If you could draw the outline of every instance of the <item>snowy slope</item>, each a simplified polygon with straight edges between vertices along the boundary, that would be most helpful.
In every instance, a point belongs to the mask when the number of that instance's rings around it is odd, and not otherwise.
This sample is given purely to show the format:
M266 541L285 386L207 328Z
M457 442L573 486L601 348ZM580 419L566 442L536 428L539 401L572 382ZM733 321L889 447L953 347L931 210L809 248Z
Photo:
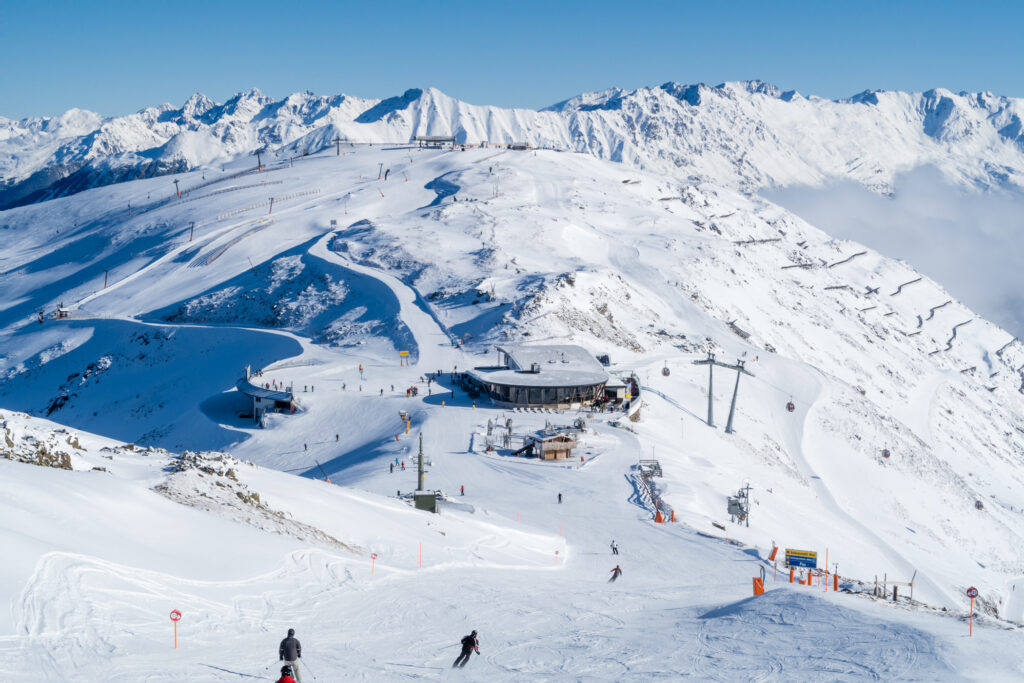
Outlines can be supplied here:
M918 93L866 91L846 100L831 101L782 90L757 80L715 86L672 83L629 91L614 89L580 95L541 111L466 104L434 89L410 89L401 95L381 100L296 93L276 101L255 90L240 93L221 105L197 93L179 108L166 104L108 120L76 109L56 118L0 119L0 206L13 206L131 179L177 173L197 168L214 169L259 150L278 155L297 155L330 147L336 138L358 142L408 142L416 135L453 135L461 143L505 144L520 141L539 147L577 151L682 178L699 178L742 189L799 184L815 185L849 178L880 192L891 192L894 175L924 165L936 165L950 181L972 188L1017 187L1024 185L1022 100L985 93L954 93L941 89Z
M253 525L201 478L169 455L152 456L153 468L115 473L97 501L124 498L142 506L161 484L174 502L199 489L213 501L181 515L211 514L277 539L259 566L228 559L214 585L186 560L168 570L155 570L142 537L84 551L49 528L9 582L15 623L52 589L63 566L45 550L89 554L79 573L99 563L133 591L130 566L165 572L163 603L186 595L203 637L182 670L201 680L230 680L218 667L248 674L293 621L311 635L312 667L366 679L435 677L454 655L436 651L474 627L495 643L479 663L481 680L698 676L728 680L828 671L837 679L1005 678L1022 667L1004 629L1024 620L1024 604L1014 599L1022 560L1022 349L1012 336L979 318L908 264L830 237L774 205L710 183L691 184L580 154L494 150L424 151L374 145L332 149L246 176L203 170L182 175L183 198L167 197L164 179L141 180L3 212L8 238L0 257L0 285L10 296L0 314L0 408L108 437L176 451L218 448L267 468L229 466L260 502L305 526L282 542L265 513ZM486 362L494 343L507 340L571 342L611 354L618 371L639 374L644 402L637 424L618 414L585 414L584 464L550 465L485 450L487 421L512 417L516 439L548 422L570 424L577 414L508 412L455 390L447 372ZM906 582L917 571L914 597L954 618L786 587L761 600L742 601L771 543L828 552L850 588L883 574ZM166 667L164 607L132 622L146 647L92 632L70 653L47 660L37 653L69 623L58 607L1 642L43 677L57 681L75 660L89 668L88 644L103 641L129 681ZM233 385L246 365L263 369L262 379L296 387L297 411L255 427ZM460 495L439 519L418 515L394 498L416 485L412 469L390 472L389 463L411 464L420 433L431 462L427 486ZM742 378L734 435L722 432L734 375L716 371L716 430L705 424L707 369L691 365L710 351L728 363L743 358L754 376ZM636 460L654 456L662 462L661 494L681 523L657 526L632 477ZM11 471L4 507L17 490L46 489L49 479L80 474L0 462ZM981 589L986 638L963 644L964 586ZM755 506L749 527L728 523L724 498L749 481ZM109 621L137 609L132 600L101 610L100 587L77 581L73 592ZM847 634L811 658L800 645L827 621ZM365 554L354 559L334 543L380 553L381 588L369 583ZM623 547L624 583L605 586L612 538ZM977 671L957 668L967 646L986 655ZM398 658L388 642L429 631ZM68 320L34 319L62 302L72 311ZM213 528L202 546L231 548ZM207 640L215 633L227 641L218 660ZM85 498L88 485L68 478L68 491ZM746 547L722 543L715 522ZM227 488L226 461L210 466ZM412 415L412 432L406 436L398 411ZM400 366L397 350L410 350L413 366ZM437 369L446 374L429 386L421 376ZM166 529L178 513L145 523ZM778 644L768 658L757 637ZM425 530L436 519L445 536Z

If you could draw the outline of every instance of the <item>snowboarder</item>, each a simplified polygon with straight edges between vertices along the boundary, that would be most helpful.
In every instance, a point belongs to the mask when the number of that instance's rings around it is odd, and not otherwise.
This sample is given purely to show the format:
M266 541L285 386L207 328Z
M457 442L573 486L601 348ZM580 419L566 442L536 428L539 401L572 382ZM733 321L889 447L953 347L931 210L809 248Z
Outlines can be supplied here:
M611 550L613 555L617 555L619 554L618 549L618 547L614 539L611 543Z
M287 666L282 668L282 674L285 674L284 668L290 668L289 676L293 675L298 681L302 681L298 670L297 661L301 656L301 644L294 636L295 630L290 628L287 633L287 637L281 641L279 648L279 659L286 662Z
M290 666L286 665L281 668L281 676L276 683L296 683L295 679L292 676L293 670Z
M462 650L461 653L456 659L451 668L463 668L468 661L471 655L474 651L479 655L479 644L477 636L477 631L473 630L470 634L461 639Z
M561 504L562 502L562 494L560 491L557 495L558 504Z
M622 575L622 571L619 565L615 565L617 566L611 571L612 575L608 582L615 582L618 577Z

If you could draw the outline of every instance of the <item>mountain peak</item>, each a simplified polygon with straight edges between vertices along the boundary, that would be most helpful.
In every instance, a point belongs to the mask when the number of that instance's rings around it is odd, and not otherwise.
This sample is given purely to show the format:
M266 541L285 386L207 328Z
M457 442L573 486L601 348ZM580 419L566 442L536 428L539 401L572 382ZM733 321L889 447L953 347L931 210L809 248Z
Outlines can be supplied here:
M181 108L182 114L188 118L199 118L218 105L212 100L202 93L196 92L188 98Z

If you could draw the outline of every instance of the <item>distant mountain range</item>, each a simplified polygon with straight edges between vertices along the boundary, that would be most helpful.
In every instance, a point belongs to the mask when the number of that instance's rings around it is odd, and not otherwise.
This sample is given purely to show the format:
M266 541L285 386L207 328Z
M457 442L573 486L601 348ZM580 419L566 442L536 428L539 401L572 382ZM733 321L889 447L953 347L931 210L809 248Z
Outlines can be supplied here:
M134 178L156 176L222 164L258 150L292 154L322 149L338 136L354 142L403 143L418 135L454 135L459 142L524 143L588 154L685 179L705 179L744 190L798 184L818 185L837 180L853 180L881 193L890 192L895 174L923 165L935 165L950 181L974 189L1024 186L1024 100L985 93L954 93L941 89L918 93L865 91L853 97L834 101L783 90L758 80L709 86L672 83L629 91L615 89L583 94L539 111L467 104L432 88L407 90L402 95L381 100L296 93L277 101L254 89L219 103L197 93L178 108L165 104L120 117L107 118L75 108L60 116L11 120L0 117L0 208L10 208Z

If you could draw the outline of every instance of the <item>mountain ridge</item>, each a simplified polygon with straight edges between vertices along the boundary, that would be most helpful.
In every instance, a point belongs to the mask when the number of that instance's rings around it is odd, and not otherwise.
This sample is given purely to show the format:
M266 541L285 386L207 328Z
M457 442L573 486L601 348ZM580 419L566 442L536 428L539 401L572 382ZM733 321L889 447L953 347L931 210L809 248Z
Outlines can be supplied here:
M298 92L277 100L252 87L219 103L197 91L179 107L165 103L113 118L74 108L59 116L13 120L0 117L0 208L11 208L125 180L214 168L259 151L293 155L321 150L335 138L364 143L407 143L418 135L453 135L460 144L528 142L531 146L583 153L688 180L706 180L747 191L787 185L817 185L850 179L882 194L892 192L895 175L923 165L935 165L949 181L976 191L1024 187L1024 99L935 88L919 93L867 89L848 98L831 100L787 90L757 79L709 85L672 82L630 90L615 88L581 94L539 110L468 104L431 87L418 87L382 100Z

